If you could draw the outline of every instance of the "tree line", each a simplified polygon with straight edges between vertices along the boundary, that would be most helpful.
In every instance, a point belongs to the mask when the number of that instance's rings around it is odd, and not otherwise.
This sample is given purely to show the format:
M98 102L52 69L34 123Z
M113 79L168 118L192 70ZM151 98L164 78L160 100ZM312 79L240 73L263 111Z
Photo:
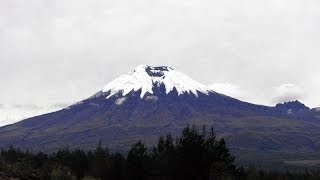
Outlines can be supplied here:
M253 168L247 169L241 168L237 168L234 162L235 157L231 155L223 138L218 140L212 127L209 131L204 127L200 131L194 126L187 126L175 140L170 134L160 137L156 145L149 149L143 142L139 141L132 145L132 146L126 155L116 152L112 152L100 142L94 151L84 151L80 149L71 150L64 148L52 154L34 153L17 149L12 147L6 150L2 150L0 156L0 179L18 178L21 179L81 179L136 180L174 180L179 179L192 180L257 179L319 179L319 173L313 173L309 172L297 174L272 172L264 172Z

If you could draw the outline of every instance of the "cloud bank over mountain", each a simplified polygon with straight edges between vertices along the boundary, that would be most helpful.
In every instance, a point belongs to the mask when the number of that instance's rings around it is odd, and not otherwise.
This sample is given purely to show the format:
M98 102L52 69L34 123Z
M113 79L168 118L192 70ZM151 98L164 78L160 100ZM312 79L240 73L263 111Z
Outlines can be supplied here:
M61 109L67 107L67 104L63 104L45 105L23 104L25 105L8 105L0 104L0 126L1 126L14 123L24 119L43 114L56 111Z
M27 104L31 102L39 104L50 104L72 102L88 97L104 84L139 64L158 65L169 65L192 77L203 84L226 83L230 82L247 92L246 98L260 104L270 104L270 101L289 99L274 96L273 88L288 83L303 87L304 92L298 94L308 106L319 106L320 97L315 95L320 91L319 77L320 39L319 10L320 2L316 0L304 1L273 0L260 2L253 0L229 0L225 1L205 0L201 1L185 0L160 1L152 0L140 0L136 1L124 0L113 1L107 0L86 1L82 0L56 1L47 0L33 1L10 0L0 2L0 102L4 104Z

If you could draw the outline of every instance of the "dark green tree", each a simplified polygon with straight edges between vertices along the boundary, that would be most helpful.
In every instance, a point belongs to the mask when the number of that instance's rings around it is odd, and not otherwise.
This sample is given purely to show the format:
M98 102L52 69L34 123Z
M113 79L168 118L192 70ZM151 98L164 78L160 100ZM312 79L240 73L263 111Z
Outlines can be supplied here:
M148 177L147 164L148 158L147 149L145 145L145 144L140 141L136 142L131 148L128 153L127 159L126 170L127 174L127 178L133 180L143 180L147 178Z
M110 169L110 155L109 151L107 147L103 148L102 143L103 142L99 141L98 145L95 151L94 151L90 165L90 169L93 176L102 179L107 179Z
M153 152L151 156L152 160L152 165L151 163L152 168L151 171L153 175L153 176L160 177L163 179L171 179L175 176L174 175L176 164L176 151L172 136L169 133L166 137L162 137L162 136L159 138L158 143L156 147L154 147Z
M71 153L71 159L70 166L75 175L76 175L77 179L79 179L83 178L88 168L88 161L86 153L83 150L77 149Z
M118 153L117 153L110 155L110 160L111 164L110 171L111 172L109 177L111 177L108 179L116 180L120 180L125 178L125 159L122 154Z
M197 179L202 179L202 175L203 167L202 161L205 155L205 137L204 135L199 133L195 126L189 127L191 126L187 126L182 132L182 134L177 140L176 145L177 153L176 151L177 157L177 165L175 171L176 169L177 176L176 178L188 180Z

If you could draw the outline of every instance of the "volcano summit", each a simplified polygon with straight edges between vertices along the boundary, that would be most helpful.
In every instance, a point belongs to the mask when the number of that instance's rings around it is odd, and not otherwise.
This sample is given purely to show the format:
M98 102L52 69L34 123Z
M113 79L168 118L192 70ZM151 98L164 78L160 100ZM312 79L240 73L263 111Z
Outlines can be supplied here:
M141 91L140 96L142 99L145 95L156 94L161 90L165 90L166 91L161 93L169 94L170 92L175 91L180 95L185 93L192 94L198 97L198 93L202 93L208 95L209 92L213 92L209 88L193 80L187 76L181 73L174 70L170 67L163 66L157 67L153 67L144 65L140 65L132 72L115 79L115 80L106 85L101 92L109 94L107 98L119 93L124 96L133 91ZM162 85L164 89L160 89Z

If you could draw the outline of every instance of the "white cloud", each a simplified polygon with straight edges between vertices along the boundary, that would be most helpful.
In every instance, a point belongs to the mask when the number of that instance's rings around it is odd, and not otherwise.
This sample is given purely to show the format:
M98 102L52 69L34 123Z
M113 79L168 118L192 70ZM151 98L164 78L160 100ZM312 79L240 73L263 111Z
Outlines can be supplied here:
M214 82L232 82L239 88L227 87L226 92L236 97L243 95L246 98L252 97L250 101L261 104L269 104L274 92L272 86L286 82L294 84L304 83L304 87L310 96L303 95L307 105L315 106L320 104L320 85L319 81L320 73L320 33L320 0L305 1L273 0L260 1L254 0L203 0L199 1L189 0L172 0L168 1L148 0L96 0L92 1L82 0L39 0L34 1L2 0L0 6L0 104L20 104L37 103L46 104L79 101L90 96L116 77L127 72L138 64L170 65L198 81L207 84ZM237 95L241 88L242 93Z
M242 96L242 93L238 86L235 85L230 83L215 83L211 85L209 85L210 89L211 89L219 93L233 97L238 98Z
M306 94L303 89L303 88L297 85L289 83L287 83L276 87L274 87L274 92L273 99L272 99L274 103L285 102L292 101L296 100L303 101Z
M1 105L0 103L0 126L2 126L20 121L27 118L43 114L56 111L61 109L67 106L66 104L61 104L45 105L23 104L25 105L7 105L9 104Z
M257 97L250 91L237 85L230 83L215 83L211 85L209 85L209 88L216 92L244 101L254 103L258 103L256 102L260 100L257 100L258 97ZM261 101L260 103L262 103Z
M215 83L209 86L211 89L217 92L237 99L248 102L256 104L261 104L271 106L273 106L278 103L298 100L304 103L308 96L304 89L300 86L290 83L285 83L275 87L269 88L267 87L263 89L258 90L245 87L246 88L230 83Z

